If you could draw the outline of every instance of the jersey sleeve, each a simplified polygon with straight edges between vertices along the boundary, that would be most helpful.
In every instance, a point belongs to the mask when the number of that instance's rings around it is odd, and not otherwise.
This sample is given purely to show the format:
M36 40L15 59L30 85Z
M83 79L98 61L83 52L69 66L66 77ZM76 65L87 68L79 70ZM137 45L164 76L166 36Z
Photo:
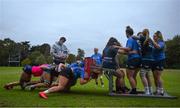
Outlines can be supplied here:
M165 47L165 43L163 42L159 42L158 44L160 47L160 49L163 49Z
M114 48L112 49L113 53L117 54L118 53L118 49L116 48Z
M80 73L81 71L80 78L84 79L85 72L82 68L81 70Z
M132 49L133 45L133 41L130 39L128 39L126 45L126 47Z

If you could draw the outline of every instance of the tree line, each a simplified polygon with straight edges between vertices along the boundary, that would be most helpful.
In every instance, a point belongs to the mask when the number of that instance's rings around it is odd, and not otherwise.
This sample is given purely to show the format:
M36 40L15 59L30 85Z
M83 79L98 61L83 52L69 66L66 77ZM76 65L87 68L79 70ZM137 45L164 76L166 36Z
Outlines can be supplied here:
M22 66L26 64L35 65L37 65L45 63L51 63L53 62L52 57L50 52L51 46L47 43L45 43L41 45L35 45L31 46L30 43L30 41L16 42L10 39L10 38L6 38L2 40L0 38L0 66L5 66L12 65L14 66L18 64ZM166 46L165 50L166 54L166 68L176 68L180 69L180 35L177 35L173 37L173 38L166 41L165 40ZM77 60L77 59L81 59L84 57L85 53L83 49L79 48L77 50L77 55L73 54L69 54L69 55L66 61L67 63L71 63ZM119 55L118 60L119 58L119 62L123 65L121 66L124 67L126 66L126 61L127 57L123 55Z
M47 63L53 63L53 58L50 52L51 48L51 47L49 44L45 43L41 45L35 45L31 46L30 43L30 41L16 42L15 41L10 39L11 38L6 38L2 40L0 40L0 66L22 66L26 64L35 65L37 65ZM66 62L69 63L75 62L77 58L83 59L82 58L84 57L85 53L83 49L78 48L77 51L78 52L77 55L73 54L69 54L69 57L68 57Z

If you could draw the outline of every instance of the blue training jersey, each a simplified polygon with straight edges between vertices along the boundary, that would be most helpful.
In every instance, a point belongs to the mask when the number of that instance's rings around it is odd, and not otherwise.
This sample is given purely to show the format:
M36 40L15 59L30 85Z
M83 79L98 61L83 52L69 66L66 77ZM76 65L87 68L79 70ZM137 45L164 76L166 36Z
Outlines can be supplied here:
M138 53L140 50L140 48L138 43L137 40L136 40L131 37L129 37L126 44L126 47L131 49L131 51L136 50ZM130 60L136 58L140 58L140 54L128 54L128 60Z
M102 63L102 55L99 53L95 54L94 54L90 57L93 59L94 59L97 65L101 65Z
M84 80L84 73L85 75L84 67L80 67L77 63L72 63L72 64L68 66L68 67L72 69L74 75L74 79L77 80L79 78L83 78Z
M165 59L165 50L164 52L165 46L165 42L161 40L160 40L157 42L160 47L161 48L155 48L154 46L153 52L153 56L155 61L157 61Z

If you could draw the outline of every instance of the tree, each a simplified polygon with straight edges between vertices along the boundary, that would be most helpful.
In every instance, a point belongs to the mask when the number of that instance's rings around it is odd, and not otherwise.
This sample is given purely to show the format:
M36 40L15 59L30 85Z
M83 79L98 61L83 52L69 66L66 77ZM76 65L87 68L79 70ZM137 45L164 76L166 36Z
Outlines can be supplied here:
M37 63L36 59L41 56L42 56L41 52L39 51L35 51L31 53L28 58L31 60L31 65L38 65L40 64L37 64Z
M45 58L43 54L41 54L41 55L37 57L34 64L39 65L47 63Z
M166 56L167 60L166 58L166 64L168 68L180 68L180 35L176 35L173 39L169 40L168 40L164 43L166 43L166 48L165 53L166 51Z
M14 52L19 52L17 50L19 49L15 48L16 43L12 40L9 38L5 38L4 40L0 40L0 48L1 48L0 52L1 62L0 60L0 65L8 65L9 54L10 55L14 54Z
M46 57L46 62L49 64L53 63L53 59L52 55L50 55Z
M40 51L44 56L49 56L50 54L50 45L46 43L45 44L33 46L32 47L30 50L32 52L36 51Z
M22 60L21 65L23 66L29 64L27 65L31 65L32 64L30 59L29 58L25 58L27 59Z
M1 56L0 61L0 65L2 66L3 65L7 65L8 63L8 49L6 45L5 44L4 40L0 40L0 50L1 48L0 53L0 58Z
M30 41L16 42L12 40L9 38L5 38L4 40L0 40L0 57L1 57L0 61L0 65L8 65L8 60L13 61L12 63L16 63L17 62L13 62L16 61L18 62L20 59L21 64L28 61L28 64L30 59L31 63L32 64L42 63L38 61L39 60L43 62L44 63L52 63L52 58L50 54L50 45L46 43L45 43L41 45L32 46L31 48ZM38 58L35 57L39 57L38 60L35 60ZM28 58L29 60L26 59ZM42 59L44 58L45 60Z
M49 44L45 43L41 45L40 48L40 52L46 57L50 55L50 48L51 48Z
M22 60L28 57L30 50L30 41L23 41L25 42L20 42L21 48L21 60Z

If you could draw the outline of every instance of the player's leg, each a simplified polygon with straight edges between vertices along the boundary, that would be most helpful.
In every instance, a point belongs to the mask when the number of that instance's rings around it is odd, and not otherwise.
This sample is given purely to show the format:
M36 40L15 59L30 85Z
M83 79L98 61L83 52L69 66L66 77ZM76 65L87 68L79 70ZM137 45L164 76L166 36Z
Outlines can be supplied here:
M20 85L19 81L14 82L8 83L4 85L4 88L8 90L13 89L14 86L16 86Z
M61 76L60 74L59 78L59 82L57 86L54 86L50 88L49 89L39 93L39 96L45 99L47 99L47 94L54 92L63 91L66 87L66 86L68 83L69 79L64 76Z
M44 71L42 75L39 83L31 85L28 87L30 90L34 90L36 88L46 87L46 88L50 87L51 83L51 74L47 72Z

